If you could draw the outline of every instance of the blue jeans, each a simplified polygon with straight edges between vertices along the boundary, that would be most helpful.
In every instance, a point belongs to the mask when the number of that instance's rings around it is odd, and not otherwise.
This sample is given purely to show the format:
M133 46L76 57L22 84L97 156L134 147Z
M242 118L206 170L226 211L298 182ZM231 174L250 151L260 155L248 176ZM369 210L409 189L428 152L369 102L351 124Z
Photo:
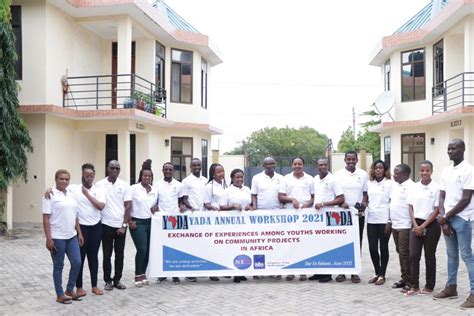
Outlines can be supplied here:
M472 222L464 220L464 219L458 216L454 216L448 220L455 234L449 237L445 236L446 245L448 260L448 276L447 285L457 285L457 275L459 264L459 252L461 253L461 257L466 265L470 282L470 290L471 294L474 294L474 257L472 253L471 243L472 233Z
M72 237L74 238L68 239L53 239L54 245L56 249L51 255L53 262L53 277L55 288L56 293L58 297L63 296L64 294L62 283L62 273L64 265L64 259L65 253L70 261L71 269L70 267L69 277L66 289L66 291L71 292L74 290L74 286L81 266L81 257L79 244L77 236Z

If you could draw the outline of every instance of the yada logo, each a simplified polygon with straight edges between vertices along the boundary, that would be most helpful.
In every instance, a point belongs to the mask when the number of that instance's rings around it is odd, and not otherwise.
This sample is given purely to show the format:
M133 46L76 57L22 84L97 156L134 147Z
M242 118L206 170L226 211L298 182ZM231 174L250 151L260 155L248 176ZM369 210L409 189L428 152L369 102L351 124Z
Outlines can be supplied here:
M189 228L188 221L188 217L185 215L179 215L175 216L163 216L163 230L186 230Z
M255 255L253 256L254 260L254 269L265 269L265 255Z
M350 211L327 211L326 214L326 222L327 226L352 226L352 216Z

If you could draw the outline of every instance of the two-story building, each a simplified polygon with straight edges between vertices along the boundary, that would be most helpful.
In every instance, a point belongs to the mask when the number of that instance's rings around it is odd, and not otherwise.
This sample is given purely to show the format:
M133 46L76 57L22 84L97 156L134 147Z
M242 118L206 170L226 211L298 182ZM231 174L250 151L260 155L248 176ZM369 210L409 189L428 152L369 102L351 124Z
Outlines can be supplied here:
M18 63L17 68L20 108L33 141L34 151L28 158L28 183L15 183L9 195L8 223L41 222L41 197L45 189L54 185L54 171L63 167L72 173L71 183L81 183L80 166L88 161L96 166L96 180L105 177L107 162L117 158L122 165L120 177L131 183L136 183L143 160L152 158L155 180L162 177L161 168L163 163L170 161L175 165L175 178L181 180L188 174L191 158L197 157L203 160L203 172L205 176L211 156L211 135L220 134L220 129L209 125L212 100L208 85L212 67L222 62L221 54L206 35L200 33L161 0L153 4L142 0L12 0L12 25L17 38Z
M373 129L381 135L381 156L394 167L397 163L405 163L411 166L413 179L419 179L419 162L424 159L430 159L434 165L434 178L438 179L443 168L448 165L447 146L450 140L456 138L463 139L466 144L465 159L474 164L474 0L433 0L393 34L382 39L371 59L370 64L381 68L385 96L379 105L389 112L383 116L382 123Z

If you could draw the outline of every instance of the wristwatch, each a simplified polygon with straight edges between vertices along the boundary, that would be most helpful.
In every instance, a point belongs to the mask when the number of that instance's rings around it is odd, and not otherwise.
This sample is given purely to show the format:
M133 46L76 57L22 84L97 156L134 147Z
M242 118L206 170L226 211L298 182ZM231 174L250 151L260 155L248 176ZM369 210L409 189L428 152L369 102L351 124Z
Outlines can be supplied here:
M127 223L123 223L122 226L122 228L127 228L128 226L128 224Z

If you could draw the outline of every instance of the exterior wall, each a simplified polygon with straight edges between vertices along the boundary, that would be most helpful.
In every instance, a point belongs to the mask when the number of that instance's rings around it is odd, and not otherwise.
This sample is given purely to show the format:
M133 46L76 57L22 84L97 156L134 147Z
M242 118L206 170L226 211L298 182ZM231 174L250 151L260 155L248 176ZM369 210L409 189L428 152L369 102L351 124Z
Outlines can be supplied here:
M46 9L44 0L14 0L11 5L21 5L22 9L22 57L23 67L22 80L18 81L20 88L18 97L20 104L46 104L46 56L45 51L46 43Z
M230 174L232 170L237 168L243 170L244 170L245 160L245 159L244 155L220 155L219 158L219 163L224 167L225 173L225 178L227 185L230 185Z
M334 173L339 170L345 168L345 164L344 160L345 154L343 153L332 153L331 156L331 168L330 173ZM357 164L357 167L362 169L368 171L372 163L373 159L371 154L366 154L366 161L365 165L361 165L361 158L359 153L359 160Z
M136 65L135 74L155 84L155 40L146 38L135 39L136 47L136 60L135 58Z
M28 155L28 182L24 184L21 180L12 185L13 199L13 223L26 222L40 222L42 217L41 210L41 199L47 184L54 180L54 174L46 173L45 169L47 148L45 147L46 141L46 119L45 115L38 114L25 116L24 119L27 125L34 148L34 152Z

